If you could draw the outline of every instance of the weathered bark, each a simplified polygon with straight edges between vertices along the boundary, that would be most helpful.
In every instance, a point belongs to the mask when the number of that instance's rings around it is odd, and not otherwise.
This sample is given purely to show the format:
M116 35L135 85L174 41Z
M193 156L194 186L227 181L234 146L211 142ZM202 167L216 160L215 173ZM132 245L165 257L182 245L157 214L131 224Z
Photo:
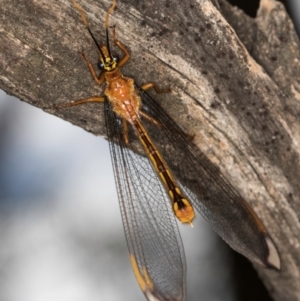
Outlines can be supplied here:
M211 160L220 166L223 173L253 207L264 222L280 251L282 262L282 271L278 273L257 268L273 299L282 301L300 300L300 166L299 155L300 133L300 59L299 42L292 24L283 6L275 0L262 0L256 19L249 18L241 11L220 0L220 11L207 0L187 1L171 0L142 0L138 1L120 0L116 11L111 18L111 24L117 24L117 36L130 50L133 59L122 69L125 74L133 76L138 84L154 80L164 86L172 85L172 94L157 97L161 104L188 133L195 134L195 141ZM104 90L92 81L90 74L79 54L82 48L92 61L97 61L97 52L81 21L80 17L70 1L50 0L29 1L11 0L0 0L0 88L20 99L71 122L97 135L105 135L105 131L101 105L88 105L60 111L54 111L52 105L93 95L101 95ZM103 24L105 13L111 4L111 0L99 1L80 0L81 4L87 13L89 22L99 41L104 40Z

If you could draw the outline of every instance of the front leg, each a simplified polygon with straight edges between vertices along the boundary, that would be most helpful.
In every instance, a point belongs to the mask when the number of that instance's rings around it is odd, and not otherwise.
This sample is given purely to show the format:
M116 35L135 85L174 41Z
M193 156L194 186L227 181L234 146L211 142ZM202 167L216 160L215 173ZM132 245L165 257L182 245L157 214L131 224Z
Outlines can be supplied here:
M124 45L118 40L117 41L116 34L115 30L116 26L113 26L113 40L116 46L117 45L125 54L125 55L118 63L118 67L121 67L126 64L129 59L130 59L130 55L128 51Z
M86 63L94 79L99 85L103 84L103 83L105 79L105 72L101 72L98 77L96 74L96 71L95 71L93 66L91 62L88 60L83 51L82 50L81 55L82 57Z

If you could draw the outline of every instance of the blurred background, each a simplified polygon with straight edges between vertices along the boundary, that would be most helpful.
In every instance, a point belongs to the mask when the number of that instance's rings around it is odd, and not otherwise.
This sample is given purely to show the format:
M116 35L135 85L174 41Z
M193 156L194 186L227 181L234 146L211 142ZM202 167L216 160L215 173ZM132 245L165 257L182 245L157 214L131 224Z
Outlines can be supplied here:
M0 92L0 242L0 301L72 301L95 300L115 301L126 300L145 300L132 272L123 230L107 142L42 111ZM188 270L187 281L188 301L226 301L269 300L268 295L249 262L226 246L198 215L193 228L180 226L185 247ZM299 29L300 0L290 0L284 2ZM245 1L231 0L230 2L244 9L249 15L254 16L258 7L258 1Z

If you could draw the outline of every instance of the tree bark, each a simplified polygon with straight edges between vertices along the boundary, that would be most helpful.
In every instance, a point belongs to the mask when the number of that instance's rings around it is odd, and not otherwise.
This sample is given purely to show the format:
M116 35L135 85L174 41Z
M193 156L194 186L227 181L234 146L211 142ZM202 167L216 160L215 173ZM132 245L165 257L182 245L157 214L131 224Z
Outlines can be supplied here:
M262 0L255 20L223 0L219 0L219 10L208 0L173 1L149 0L118 0L118 8L111 16L111 24L117 24L117 38L128 47L132 56L130 62L122 69L124 74L133 77L138 84L154 81L165 87L171 86L172 94L162 96L157 94L156 99L186 132L195 135L194 141L207 156L220 167L223 173L260 216L278 247L282 261L282 271L278 273L256 267L274 300L283 301L300 300L300 166L299 155L300 133L300 62L299 41L294 28L282 4L273 0ZM0 0L0 88L18 98L75 124L96 135L106 136L102 106L94 104L58 111L53 109L53 105L94 95L103 95L103 88L96 85L79 53L83 49L92 62L97 62L98 53L71 1L59 0L22 1L18 0ZM104 41L104 19L111 0L97 1L80 0L92 29L99 41Z

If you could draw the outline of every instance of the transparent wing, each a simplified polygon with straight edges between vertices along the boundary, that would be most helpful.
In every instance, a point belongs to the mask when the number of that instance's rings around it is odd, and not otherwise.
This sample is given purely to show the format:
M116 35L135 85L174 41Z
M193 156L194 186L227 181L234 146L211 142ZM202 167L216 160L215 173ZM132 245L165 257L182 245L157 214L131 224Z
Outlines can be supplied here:
M124 142L121 122L116 116L112 110L108 101L105 101L105 111L106 123L113 166L124 229L133 269L136 277L140 286L148 300L173 301L181 301L185 300L185 281L186 267L183 247L175 218L171 206L169 199L158 177L155 173L147 157L140 156L128 149ZM133 143L133 139L129 139L129 143Z
M199 213L208 221L216 232L234 249L255 262L265 267L277 269L280 269L280 259L276 248L263 224L255 213L239 194L220 172L219 168L214 165L200 150L193 142L176 124L171 118L151 96L139 88L142 101L142 111L159 121L160 127L147 120L143 120L143 123L153 141L177 179L181 188L185 193Z

